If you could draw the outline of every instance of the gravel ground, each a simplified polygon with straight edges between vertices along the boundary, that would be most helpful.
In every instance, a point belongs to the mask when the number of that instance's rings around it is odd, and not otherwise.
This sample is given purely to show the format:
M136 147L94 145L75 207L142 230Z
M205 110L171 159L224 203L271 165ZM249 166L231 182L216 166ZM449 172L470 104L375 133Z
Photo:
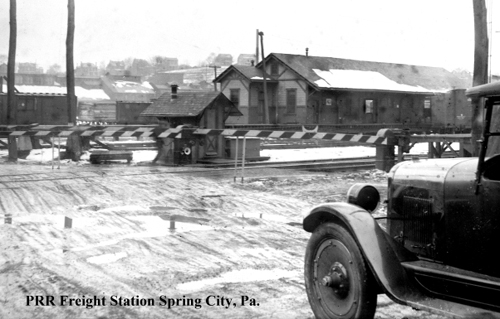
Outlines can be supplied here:
M376 171L314 175L297 175L289 170L276 172L275 177L248 176L245 183L234 183L231 176L205 177L172 173L173 168L157 167L149 168L118 165L104 169L100 166L92 167L64 166L54 172L48 165L6 164L0 165L0 203L5 223L0 223L0 318L222 318L313 318L304 289L303 278L303 259L309 234L294 224L301 222L302 213L317 203L343 200L350 185L357 182L370 182L384 192L386 181L385 172ZM384 296L379 296L376 318L442 318L397 305Z

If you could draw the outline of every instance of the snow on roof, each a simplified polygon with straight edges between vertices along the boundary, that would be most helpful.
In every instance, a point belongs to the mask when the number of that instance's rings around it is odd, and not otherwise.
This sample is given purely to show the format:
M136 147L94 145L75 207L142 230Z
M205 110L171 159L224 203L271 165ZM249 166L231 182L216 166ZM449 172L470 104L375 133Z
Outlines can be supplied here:
M15 88L21 93L56 94L67 94L67 88L59 86L45 86L23 85L16 85ZM79 86L75 86L75 94L79 100L110 100L109 96L101 89L91 89L89 90ZM3 87L3 92L7 92L7 88L5 84Z
M147 81L143 81L145 82L142 82L141 86L142 84L142 86L152 90L154 90L154 89L151 84L151 83Z
M412 86L398 83L391 80L378 72L371 71L351 70L331 69L327 71L316 69L312 69L321 79L314 82L320 87L325 88L343 88L354 89L377 90L391 91L410 92L423 92L421 93L434 92L419 86Z
M255 76L250 79L254 80L263 80L264 78L259 76ZM272 80L271 78L267 77L266 76L266 80Z
M113 82L114 87L119 91L121 92L130 93L154 93L153 89L149 84L145 85L140 83L129 81L118 80Z

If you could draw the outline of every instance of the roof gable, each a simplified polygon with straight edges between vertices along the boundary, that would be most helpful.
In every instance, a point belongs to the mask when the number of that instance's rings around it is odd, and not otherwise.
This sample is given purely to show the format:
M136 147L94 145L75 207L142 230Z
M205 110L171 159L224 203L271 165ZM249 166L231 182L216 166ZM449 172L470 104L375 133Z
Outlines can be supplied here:
M262 70L257 68L253 66L237 65L231 65L215 79L214 80L213 82L219 83L225 78L231 75L232 74L237 74L241 76L250 81L253 79L257 79L258 78L263 79Z

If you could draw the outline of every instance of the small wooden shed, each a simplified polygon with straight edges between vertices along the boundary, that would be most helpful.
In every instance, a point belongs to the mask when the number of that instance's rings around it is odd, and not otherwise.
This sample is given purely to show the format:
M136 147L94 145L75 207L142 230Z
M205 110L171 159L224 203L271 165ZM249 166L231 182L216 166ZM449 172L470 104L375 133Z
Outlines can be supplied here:
M225 129L225 122L229 116L238 116L242 115L237 108L223 93L215 91L203 91L177 92L177 85L171 85L171 92L162 95L141 113L141 116L148 117L156 117L160 125L167 128L183 125L201 128L212 129ZM196 163L198 159L210 157L214 157L225 158L225 145L223 136L212 136L208 135L196 137L176 139L164 139L163 144L166 164L178 164L187 160L179 155L189 155L188 163Z

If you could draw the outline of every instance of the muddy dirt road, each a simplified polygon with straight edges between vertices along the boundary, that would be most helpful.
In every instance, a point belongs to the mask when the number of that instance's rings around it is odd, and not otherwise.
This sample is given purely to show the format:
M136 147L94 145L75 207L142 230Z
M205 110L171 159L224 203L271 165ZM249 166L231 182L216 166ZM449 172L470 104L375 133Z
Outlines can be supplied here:
M172 168L156 167L151 175L142 167L120 167L108 170L72 167L63 167L55 173L47 166L5 164L0 166L0 207L2 214L0 222L0 318L294 318L313 318L303 286L303 258L309 234L295 224L301 222L301 214L313 205L326 201L344 200L348 188L353 182L369 181L383 189L386 183L384 174L379 172L293 177L291 171L278 172L280 176L291 176L286 179L260 178L234 184L232 178L172 174ZM379 299L376 318L442 318L398 306L382 295Z

